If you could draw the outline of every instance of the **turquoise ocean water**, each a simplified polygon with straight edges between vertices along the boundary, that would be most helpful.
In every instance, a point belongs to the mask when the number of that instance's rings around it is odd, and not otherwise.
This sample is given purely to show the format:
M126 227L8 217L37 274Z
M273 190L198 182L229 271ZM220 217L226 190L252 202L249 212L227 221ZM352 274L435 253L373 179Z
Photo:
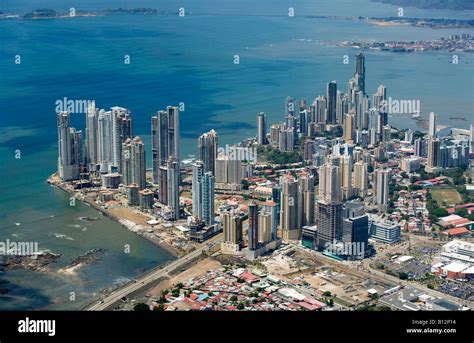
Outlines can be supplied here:
M300 0L288 5L288 1L212 1L208 0L184 1L178 6L175 1L118 1L3 0L0 9L6 12L24 12L31 9L48 7L63 10L73 7L90 10L123 7L151 7L175 12L179 6L185 7L187 15L182 18L174 14L154 16L135 15L24 21L26 20L0 20L0 239L38 241L40 248L63 254L54 268L59 268L90 249L103 248L107 250L99 263L84 268L74 278L14 270L0 277L10 281L11 292L0 296L0 309L77 309L103 288L113 286L171 258L167 253L105 218L95 222L77 221L80 216L99 216L96 212L84 205L69 207L66 195L46 184L45 180L56 168L57 149L55 119L55 101L59 99L93 99L101 109L116 105L131 109L135 133L149 139L151 114L168 105L184 102L187 110L181 115L182 155L195 154L196 136L212 128L217 131L224 145L255 134L256 113L266 111L271 122L282 121L285 96L313 98L324 93L327 81L337 80L339 88L346 90L348 80L353 74L355 49L337 47L337 43L348 40L367 41L435 39L457 33L474 34L474 30L455 30L402 27L375 27L358 20L304 18L305 15L356 16L394 16L398 7L361 0L319 1ZM381 83L387 86L388 95L396 99L419 99L423 115L433 111L439 114L439 124L467 128L474 114L474 54L459 53L459 65L451 64L452 52L434 52L402 54L368 51L366 55L367 89L371 95ZM405 16L459 18L472 19L473 12L434 11L406 8ZM408 116L395 116L389 119L393 126L418 128ZM74 114L72 123L79 128L84 127L84 115ZM295 7L296 18L285 17L289 6ZM132 254L123 254L123 244L131 244ZM70 290L79 294L75 302L68 301ZM352 56L349 66L342 63L345 54ZM466 117L468 121L452 121L449 117ZM14 64L15 54L22 57L21 65ZM130 55L131 65L124 65L124 55ZM234 65L234 55L240 55L240 65ZM14 159L17 148L21 151L22 159Z

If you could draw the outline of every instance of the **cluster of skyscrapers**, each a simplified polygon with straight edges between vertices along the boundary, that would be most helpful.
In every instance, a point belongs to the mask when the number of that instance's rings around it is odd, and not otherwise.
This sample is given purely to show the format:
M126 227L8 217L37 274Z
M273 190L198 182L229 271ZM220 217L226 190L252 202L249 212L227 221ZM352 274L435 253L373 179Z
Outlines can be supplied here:
M147 187L145 146L139 136L134 137L131 114L129 110L119 107L113 107L108 111L96 108L95 102L91 102L88 107L86 115L86 121L85 156L83 157L82 132L70 126L70 114L66 112L58 113L57 118L59 155L58 160L58 172L61 179L65 181L78 180L86 176L92 180L101 179L103 188L117 188L120 183L128 189L129 204L134 205L137 201L137 192L142 192L148 203L153 204L153 192L145 191ZM179 196L180 165L179 160L179 108L169 106L166 110L160 111L151 119L152 133L152 155L153 183L159 186L159 201L166 206L166 213L169 219L175 220L179 218L180 209Z

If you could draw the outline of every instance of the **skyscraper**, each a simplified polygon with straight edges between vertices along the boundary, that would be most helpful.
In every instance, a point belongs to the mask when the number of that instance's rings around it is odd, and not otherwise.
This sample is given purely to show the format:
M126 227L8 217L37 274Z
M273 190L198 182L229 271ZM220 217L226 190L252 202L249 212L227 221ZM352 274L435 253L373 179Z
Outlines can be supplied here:
M344 138L345 142L351 144L354 142L355 126L355 113L352 109L345 117L344 126Z
M201 184L202 190L202 219L207 226L213 225L215 221L214 202L214 177L212 172L207 172L203 175Z
M300 196L299 198L298 217L299 215L298 221L301 227L308 225L314 225L315 221L315 191L314 176L308 173L302 173L299 178L299 192Z
M373 93L372 101L372 105L375 110L385 112L387 111L386 105L387 93L386 87L383 85L379 85L379 86L376 93L374 95Z
M179 187L179 175L180 171L179 164L177 160L174 156L169 156L167 163L167 184L168 206L171 211L171 220L178 220L180 216L180 210Z
M157 115L151 118L152 128L152 155L153 159L152 163L153 171L153 182L158 184L160 183L159 176L159 168L162 166L166 166L168 160L170 156L173 156L180 165L179 143L180 137L179 112L179 108L177 107L168 106L165 110L161 110L157 112Z
M274 201L268 201L263 204L262 208L262 212L271 214L271 239L275 241L278 237L277 238L278 220L278 207L276 202Z
M474 124L471 124L470 127L470 137L469 142L470 140L469 148L469 152L472 154L474 154Z
M361 91L365 94L365 58L364 54L361 52L356 55L356 69L355 73L354 78L359 89Z
M112 142L111 140L112 152L112 159L110 167L111 172L116 171L120 172L122 161L122 145L128 138L132 138L132 123L130 111L124 108L120 107L112 107L111 110L112 130L111 133Z
M440 158L441 142L436 138L430 138L427 143L428 147L427 158L426 171L429 172L434 172L440 165Z
M132 123L130 111L124 108L118 107L112 107L110 111L100 110L97 119L97 159L96 163L100 164L100 170L102 173L113 172L121 172L123 155L122 151L123 145L128 138L132 138ZM88 111L88 138L87 142L93 149L93 138L92 131L89 135L89 127L91 132L94 126L94 108L90 107ZM90 155L93 152L87 148Z
M354 164L353 183L354 194L358 196L359 197L363 198L366 196L368 188L368 169L367 164L362 161L359 161Z
M243 222L241 214L235 214L231 211L229 212L223 212L221 215L221 220L223 228L224 237L224 241L221 245L221 251L224 253L234 253L238 251L242 248L243 238Z
M257 127L257 143L261 145L265 145L268 144L267 138L266 133L267 135L267 122L266 115L263 111L258 114Z
M319 194L317 223L318 227L317 235L318 247L319 250L323 250L327 248L328 244L331 244L342 239L342 198L340 174L339 166L337 164L336 158L333 158L320 168Z
M193 216L202 219L202 186L201 188L202 177L204 174L204 167L202 161L197 160L192 167L193 172L192 173L192 206Z
M202 161L204 165L204 172L210 172L215 176L215 162L218 155L218 137L217 133L213 130L208 132L201 135L198 139L198 159Z
M282 231L284 241L292 240L300 239L300 228L298 225L298 182L290 175L285 175L280 178L281 194L280 219L280 224Z
M80 178L80 165L82 162L82 132L70 127L70 118L68 112L61 112L57 114L58 140L58 170L59 176L63 181L76 180Z
M436 136L436 123L437 115L433 112L431 112L429 116L429 133L428 131L429 138L435 138Z
M390 171L389 169L377 169L375 173L376 181L376 201L378 208L380 212L386 212L388 208L389 193Z
M129 137L122 145L120 150L123 155L121 159L122 181L124 185L136 184L140 190L144 189L146 186L146 163L145 148L143 143L139 137L135 137L132 141Z
M335 81L331 81L327 86L327 104L326 123L329 124L335 124L336 122L336 113L337 91L337 82Z
M314 107L315 105L315 122L319 124L324 123L325 123L326 119L327 105L327 101L326 97L322 96L318 96L315 100Z
M95 105L95 101L89 104L87 111L86 128L86 160L89 171L92 172L96 171L96 166L98 163L98 116L99 112Z
M340 164L341 182L342 197L345 201L349 199L353 196L352 185L352 175L353 161L351 155L345 154L340 157Z
M258 239L259 227L259 222L258 205L253 201L249 203L248 208L248 216L249 220L248 229L248 249L251 250L256 250L258 247L259 237Z
M103 174L109 172L109 168L111 164L113 159L112 146L112 117L110 111L106 111L102 109L99 113L98 118L98 161L97 161L100 165L100 170Z

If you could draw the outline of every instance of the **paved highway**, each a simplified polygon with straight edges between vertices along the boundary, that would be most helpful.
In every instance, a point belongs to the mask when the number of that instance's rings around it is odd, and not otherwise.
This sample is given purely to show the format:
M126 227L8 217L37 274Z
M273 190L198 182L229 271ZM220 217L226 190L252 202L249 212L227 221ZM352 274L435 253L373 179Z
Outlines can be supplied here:
M105 310L110 307L122 298L127 296L132 293L137 291L163 276L165 276L172 271L180 268L191 260L200 256L202 252L217 244L221 243L223 239L222 233L205 242L194 251L166 265L154 270L134 281L114 291L101 300L87 307L86 310L93 311L98 311Z

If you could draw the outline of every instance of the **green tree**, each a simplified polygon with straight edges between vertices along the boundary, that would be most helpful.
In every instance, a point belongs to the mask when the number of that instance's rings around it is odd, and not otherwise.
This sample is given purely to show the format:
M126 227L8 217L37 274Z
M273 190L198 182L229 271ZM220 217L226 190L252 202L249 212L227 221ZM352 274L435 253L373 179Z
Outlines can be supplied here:
M408 274L404 272L400 272L398 275L401 280L407 280L408 278Z
M148 305L144 303L139 303L134 306L134 311L150 311L150 309Z

